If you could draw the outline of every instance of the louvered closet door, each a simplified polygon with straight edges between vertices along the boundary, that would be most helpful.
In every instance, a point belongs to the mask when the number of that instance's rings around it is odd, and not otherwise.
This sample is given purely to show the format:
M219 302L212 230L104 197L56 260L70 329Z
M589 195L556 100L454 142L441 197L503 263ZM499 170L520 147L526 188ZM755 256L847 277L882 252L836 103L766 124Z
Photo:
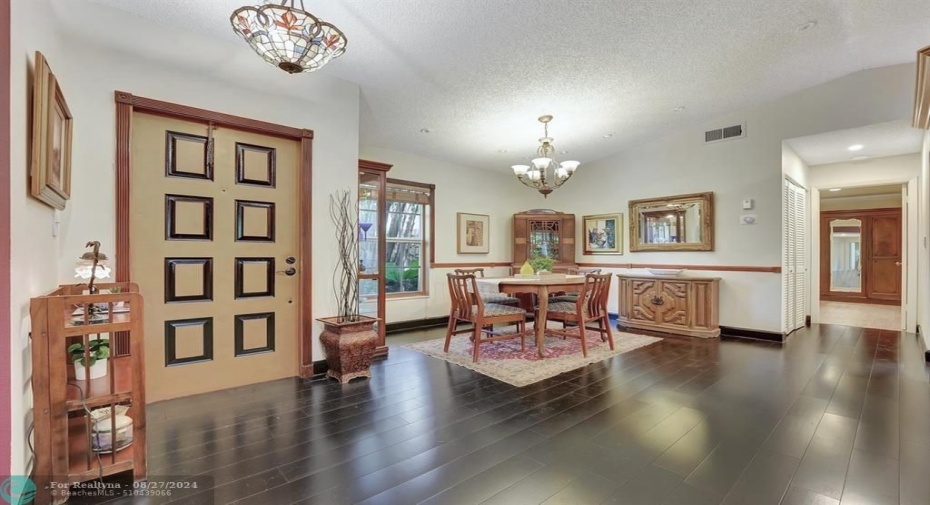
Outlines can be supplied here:
M783 327L786 334L805 325L806 318L807 280L806 242L807 226L807 197L806 190L786 178L783 196L783 227L784 231L783 258Z

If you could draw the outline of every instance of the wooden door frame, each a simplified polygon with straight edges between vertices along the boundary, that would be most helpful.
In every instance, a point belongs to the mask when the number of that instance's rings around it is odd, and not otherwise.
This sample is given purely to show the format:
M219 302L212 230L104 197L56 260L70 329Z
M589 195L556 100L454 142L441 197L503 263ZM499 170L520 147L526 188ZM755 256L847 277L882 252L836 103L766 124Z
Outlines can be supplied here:
M133 112L142 112L186 120L198 121L249 132L295 140L300 142L299 169L299 218L298 251L299 281L299 318L298 327L299 377L310 378L313 374L312 347L313 324L312 313L312 142L315 134L312 130L296 128L133 95L127 92L115 91L116 113L116 275L117 282L130 282L130 197L131 131Z
M830 252L829 221L835 219L858 219L862 222L861 227L861 252L860 256L863 266L867 259L871 259L871 218L896 215L900 217L902 228L904 224L903 218L904 208L879 208L874 209L827 211L820 211L820 258L818 259L820 267L820 300L829 301L879 304L888 305L904 305L905 295L902 284L902 292L898 301L870 298L871 276L868 268L864 266L861 271L861 295L846 295L830 291ZM902 237L906 236L906 230L901 229ZM904 253L902 249L902 258Z
M11 204L10 171L11 155L10 149L11 73L11 0L0 0L0 80L4 83L0 88L0 148L0 226L0 294L0 345L4 350L0 355L0 370L5 370L0 375L0 475L10 475L11 466L12 416L11 407L12 401L11 376L9 372L11 364L10 347L14 337L9 330L11 326L11 306L10 285L11 233L10 210ZM21 419L23 413L16 413Z

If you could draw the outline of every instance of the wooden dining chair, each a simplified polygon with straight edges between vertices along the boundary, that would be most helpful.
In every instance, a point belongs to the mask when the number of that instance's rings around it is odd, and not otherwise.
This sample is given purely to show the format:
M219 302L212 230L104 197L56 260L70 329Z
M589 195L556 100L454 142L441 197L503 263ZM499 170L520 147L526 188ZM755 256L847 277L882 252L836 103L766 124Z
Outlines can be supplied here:
M583 356L587 357L587 344L586 335L588 330L597 332L601 335L601 339L609 342L610 349L614 351L614 342L607 310L607 304L612 274L590 274L586 275L582 290L574 303L568 302L559 302L548 305L547 320L560 321L564 324L572 324L559 329L547 329L547 333L551 333L558 336L577 338L581 340ZM597 327L587 326L592 322L597 322Z
M474 295L477 291L476 275L472 274L460 274L447 273L451 304L451 309L444 347L444 352L448 353L452 336L467 330L457 330L458 323L471 323L471 339L473 343L473 361L477 362L479 357L481 343L520 338L521 350L525 350L526 326L526 313L522 308L484 302L482 298ZM516 325L516 331L509 330L496 332L490 329L495 324Z
M502 293L494 294L487 294L479 293L485 303L494 303L513 306L519 306L519 299L515 297ZM484 268L472 268L466 269L460 268L453 271L457 275L463 275L472 274L479 278L484 278Z
M549 297L549 304L554 303L567 302L572 303L576 302L580 292L565 292L563 293L557 293ZM603 271L599 268L583 269L584 268L568 267L566 273L569 275L576 275L599 274Z

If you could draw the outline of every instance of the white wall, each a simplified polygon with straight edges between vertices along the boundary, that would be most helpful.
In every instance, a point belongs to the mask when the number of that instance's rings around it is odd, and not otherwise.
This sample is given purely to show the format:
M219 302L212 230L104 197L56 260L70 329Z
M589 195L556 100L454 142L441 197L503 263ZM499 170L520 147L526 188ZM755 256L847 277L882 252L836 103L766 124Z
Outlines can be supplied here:
M313 276L317 279L329 279L336 260L332 225L328 216L328 195L338 189L357 189L359 86L319 74L289 76L254 57L257 72L268 72L269 87L264 90L235 85L236 80L223 78L221 66L194 72L100 48L65 34L57 35L47 0L32 0L28 2L13 2L12 123L12 177L11 186L13 286L12 301L12 351L13 396L13 473L24 474L27 458L23 443L32 393L22 386L28 377L29 357L26 336L29 298L54 289L60 283L73 283L73 265L88 240L100 240L106 253L115 253L115 123L114 90L286 125L314 130L313 175ZM42 50L59 79L74 118L72 198L61 215L60 237L51 237L54 213L50 208L26 196L26 106L29 102L26 72L36 48ZM314 283L313 318L333 315L337 310L327 283ZM306 90L304 101L274 94L274 88L299 86ZM320 361L324 356L318 340L320 328L314 328L313 358ZM153 219L162 211L153 208Z
M837 163L811 166L810 174L811 186L817 189L821 196L829 188L845 188L892 184L909 184L909 205L904 206L904 224L908 227L905 231L907 246L904 250L904 262L907 267L903 284L905 290L902 294L906 303L902 306L905 314L905 329L912 332L916 330L918 319L918 271L920 267L918 257L919 244L918 223L919 213L918 198L919 186L918 181L921 171L921 155L917 153L896 156L876 158L862 161ZM819 260L821 252L819 239L820 235L819 212L811 215L812 272L809 295L812 300L819 300L820 286ZM820 198L820 210L831 210L830 201ZM811 314L813 323L819 322L819 309ZM902 199L899 195L897 204L901 206Z
M925 349L930 350L930 242L930 201L930 130L924 133L924 140L921 152L919 186L919 206L918 231L919 248L918 257L918 321L924 341Z
M53 71L58 72L56 63L64 59L59 38L54 29L47 29L51 11L47 0L36 0L28 2L11 1L11 196L11 284L10 371L12 388L11 459L11 474L26 475L33 459L27 452L25 441L31 422L32 395L30 382L31 376L31 358L29 342L29 299L57 287L60 243L52 234L53 209L28 196L28 163L31 158L30 149L31 86L35 51L39 50L50 60Z
M429 263L480 263L512 261L512 214L532 208L548 207L547 203L535 190L525 187L505 171L492 171L458 165L382 148L361 146L360 158L394 165L387 177L435 185L435 244L436 258ZM431 268L428 273L429 296L387 299L386 318L388 322L407 321L449 315L449 300L446 276L455 268ZM456 216L458 212L490 215L490 254L458 254L456 246ZM509 267L485 267L485 276L501 276L509 274Z
M821 210L826 211L849 210L879 209L886 208L898 208L902 207L902 199L900 194L877 195L871 195L863 197L831 198L821 198Z
M579 261L685 264L776 266L781 264L781 213L782 141L790 138L907 118L911 115L914 65L907 64L862 71L788 96L754 108L737 112L699 126L682 130L648 144L634 147L599 161L582 165L571 182L550 197L553 206L574 211L578 215L622 211L626 214L629 200L703 191L715 191L716 250L712 252L643 252L617 256L584 256ZM771 273L691 272L721 276L721 325L777 332L781 332L781 277ZM743 122L747 123L746 138L704 145L704 130ZM742 212L757 215L757 224L749 226L738 224ZM756 208L748 213L740 209L743 198L755 198Z
M921 165L921 158L919 153L876 158L853 162L845 162L810 166L810 178L811 186L819 189L857 187L903 182L919 176Z

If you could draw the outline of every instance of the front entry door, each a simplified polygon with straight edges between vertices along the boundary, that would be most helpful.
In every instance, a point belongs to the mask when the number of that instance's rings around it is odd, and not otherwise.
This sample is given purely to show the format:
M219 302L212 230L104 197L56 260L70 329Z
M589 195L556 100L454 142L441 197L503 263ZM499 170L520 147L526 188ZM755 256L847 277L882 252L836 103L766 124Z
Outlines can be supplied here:
M298 165L300 145L297 141L138 112L132 115L130 210L131 281L138 283L145 298L146 396L150 402L298 375L298 344L299 291L298 252Z

